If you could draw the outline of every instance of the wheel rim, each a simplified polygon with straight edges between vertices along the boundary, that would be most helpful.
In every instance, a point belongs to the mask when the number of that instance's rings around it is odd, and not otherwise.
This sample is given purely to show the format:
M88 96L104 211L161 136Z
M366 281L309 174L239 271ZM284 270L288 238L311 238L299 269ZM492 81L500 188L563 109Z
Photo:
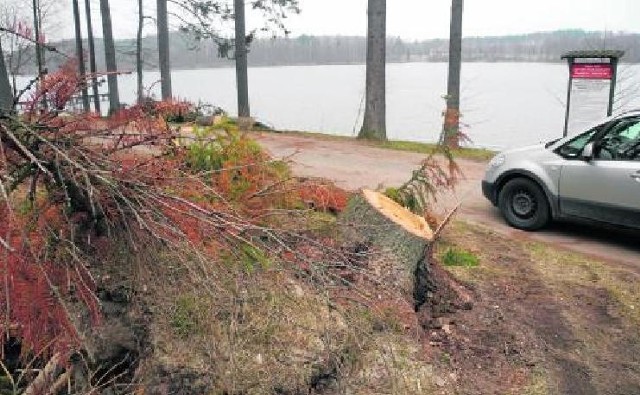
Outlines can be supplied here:
M535 198L530 192L525 190L521 190L514 193L511 200L511 208L513 213L517 216L521 218L530 218L536 213L537 207L537 203Z

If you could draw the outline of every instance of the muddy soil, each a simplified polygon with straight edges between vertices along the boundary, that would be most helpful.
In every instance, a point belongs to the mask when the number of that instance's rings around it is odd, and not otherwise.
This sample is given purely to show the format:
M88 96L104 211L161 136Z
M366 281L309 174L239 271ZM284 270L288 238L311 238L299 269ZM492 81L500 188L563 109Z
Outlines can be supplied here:
M481 261L479 269L457 269L453 272L466 279L475 296L475 307L469 311L460 311L450 317L451 323L446 329L430 332L430 344L440 350L440 362L451 367L457 380L457 392L461 394L539 394L584 395L594 394L629 395L640 394L640 333L633 321L625 317L617 300L595 279L579 286L567 287L563 277L552 279L540 272L540 268L533 259L526 243L514 242L500 235L478 227L457 227L445 235L445 242L478 252ZM640 281L639 275L621 268L620 276L627 276L627 281Z

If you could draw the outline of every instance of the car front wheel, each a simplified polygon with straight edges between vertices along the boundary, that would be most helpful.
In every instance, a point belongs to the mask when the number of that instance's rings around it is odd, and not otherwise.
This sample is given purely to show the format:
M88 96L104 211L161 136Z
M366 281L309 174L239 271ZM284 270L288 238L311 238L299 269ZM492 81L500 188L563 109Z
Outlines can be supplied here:
M550 219L550 211L549 204L545 195L541 188L534 181L524 178L517 178L507 182L501 190L499 196L499 207L505 219L509 225L519 229L531 231L540 229L546 225Z

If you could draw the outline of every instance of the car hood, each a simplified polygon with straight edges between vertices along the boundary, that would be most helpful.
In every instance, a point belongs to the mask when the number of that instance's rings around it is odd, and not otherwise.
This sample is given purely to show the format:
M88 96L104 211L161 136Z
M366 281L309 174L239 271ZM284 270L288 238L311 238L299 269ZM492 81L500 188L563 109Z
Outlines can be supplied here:
M505 151L501 154L508 156L510 156L516 154L533 154L539 152L547 152L548 150L549 149L545 147L545 144L536 144L538 145L533 145Z
M559 159L558 155L554 153L553 149L545 147L545 144L540 144L509 150L502 153L502 154L508 167L526 169L532 163L537 163L541 165L551 162L555 162Z

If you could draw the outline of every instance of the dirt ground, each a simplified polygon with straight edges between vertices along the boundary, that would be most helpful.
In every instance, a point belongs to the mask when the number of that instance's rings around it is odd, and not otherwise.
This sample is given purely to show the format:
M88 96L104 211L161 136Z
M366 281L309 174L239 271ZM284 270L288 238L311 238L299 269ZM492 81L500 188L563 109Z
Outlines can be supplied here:
M396 151L369 146L356 141L326 137L272 133L255 133L253 136L276 157L285 157L289 159L296 174L302 176L319 177L331 179L343 188L355 190L361 188L376 188L382 185L388 186L399 185L406 181L424 158L424 154ZM482 196L480 182L484 174L485 163L460 159L459 162L465 177L458 187L455 195L446 197L439 202L445 207L455 207L459 201L462 205L459 217L465 220L484 225L501 234L520 239L543 242L601 259L628 266L640 272L640 233L580 224L571 224L567 223L555 224L540 232L532 233L522 232L509 227L505 224L498 211Z
M433 331L430 343L440 350L440 364L449 364L455 375L457 394L540 394L585 395L592 394L631 395L640 394L640 335L639 331L640 275L626 268L616 267L534 242L516 241L483 227L459 222L446 232L440 249L463 248L479 257L480 265L474 268L450 268L452 274L474 292L475 305L471 311L460 311L450 317L451 324L446 331Z
M640 390L640 246L637 233L573 224L558 224L543 232L533 234L516 231L506 226L495 209L481 195L479 185L485 163L461 160L461 165L466 176L455 197L449 196L443 205L453 208L460 200L462 207L458 219L445 233L438 247L440 255L452 248L467 251L480 258L478 267L448 267L452 275L474 295L474 308L444 317L442 328L429 331L426 341L439 366L451 374L442 383L442 393L477 394L639 395ZM298 175L330 178L348 189L400 184L417 167L423 155L376 148L345 140L265 133L254 136L277 157L288 157Z

